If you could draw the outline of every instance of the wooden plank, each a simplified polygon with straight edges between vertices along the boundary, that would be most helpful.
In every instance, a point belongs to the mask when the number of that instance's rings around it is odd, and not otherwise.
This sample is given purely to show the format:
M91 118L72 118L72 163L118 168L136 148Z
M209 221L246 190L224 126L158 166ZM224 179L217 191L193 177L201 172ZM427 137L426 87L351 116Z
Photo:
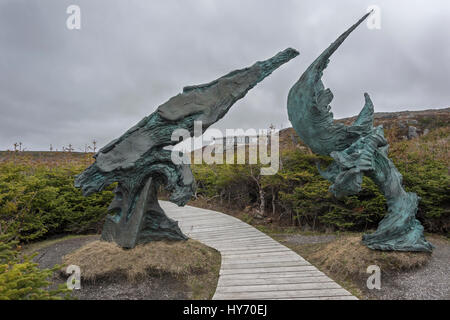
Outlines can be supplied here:
M299 260L297 261L307 261L302 258L294 255L291 252L287 251L281 251L283 252L279 252L261 253L262 252L254 253L250 252L247 254L232 255L224 254L223 256L223 260L225 261L234 260L238 262L239 261L252 260L265 259L272 259L273 261L277 261L277 259L282 258L295 258Z
M225 286L217 286L221 293L228 293L251 292L261 292L282 291L305 290L331 289L338 289L341 287L333 281L329 281L327 282L308 283L286 284L273 284L259 285Z
M222 269L226 270L227 269L236 269L251 268L256 270L259 268L285 267L298 266L308 266L312 265L307 262L291 261L281 261L275 262L272 260L271 262L267 262L247 263L236 262L230 263L223 263L222 265Z
M220 275L219 279L230 280L235 280L258 279L267 279L290 278L312 277L317 276L327 276L318 270L306 270L308 271L294 272L289 272L269 273L271 274L265 273L261 273L253 274L249 273L245 274L224 274Z
M191 232L199 235L210 236L212 236L210 237L224 235L229 237L233 235L256 235L261 236L261 233L257 232L257 230L253 230L246 228L233 227L233 233L232 231L231 233L229 229L221 230L216 228L209 231L193 231Z
M203 239L203 240L206 244L207 242L212 244L216 247L219 248L223 248L225 249L230 247L231 246L237 246L235 247L244 246L251 246L256 247L259 245L268 245L272 243L271 241L266 239L248 240L235 240L237 241L229 240L225 241L217 240L209 240Z
M232 224L236 223L225 218L216 219L211 219L207 217L204 217L206 218L192 220L192 222L183 220L175 220L178 221L179 225L192 226L206 226L204 225L213 226L216 222L218 225L223 224Z
M218 283L218 287L233 286L258 285L283 284L309 283L329 282L333 280L325 276L319 276L298 276L294 278L290 277L278 278L248 278L243 281L240 279L234 280L236 279L229 279L225 277L220 277Z
M212 234L210 235L217 234L230 234L230 229L231 229L235 232L246 232L250 230L254 231L252 230L246 226L245 226L233 225L235 226L230 226L222 228L215 226L202 229L199 229L199 228L195 226L192 228L196 230L191 232L197 234Z
M311 298L322 297L343 296L350 295L348 292L340 288L335 289L324 289L302 290L277 291L267 292L244 292L222 293L216 294L213 299L228 299L232 300L237 299L271 299L275 297L283 299L296 298Z
M219 236L202 235L198 235L197 234L196 239L203 239L211 241L223 241L250 240L248 241L254 240L258 240L262 239L260 235L253 235L249 234L247 235L237 235L234 237L221 235Z
M283 248L272 247L268 246L260 246L262 247L257 246L259 247L254 247L246 248L244 248L249 250L246 252L243 250L234 250L230 247L227 248L223 247L221 249L222 256L226 256L232 258L238 258L242 256L247 254L252 256L249 257L255 257L256 259L256 255L266 256L277 255L292 255L291 251L289 251Z
M224 255L222 258L222 262L224 265L235 264L248 264L259 265L262 263L267 263L271 262L276 263L276 262L281 263L286 263L291 262L299 264L306 264L311 265L307 261L299 257L294 256L289 253L285 255L273 256L267 256L251 257L243 256L242 258L238 259Z
M247 232L247 230L242 228L240 228L237 226L232 226L232 227L225 229L226 228L220 229L216 228L212 229L207 229L210 231L197 230L199 229L194 228L190 230L186 230L186 234L187 233L191 234L191 236L206 235L226 235L232 232L240 233L241 232Z
M230 254L234 253L238 254L242 251L247 252L251 250L253 253L257 253L258 250L268 250L264 252L269 252L272 250L276 250L293 251L288 248L275 243L265 246L260 246L254 247L256 246L246 247L231 247L228 249L224 249L224 253L230 253Z
M224 242L241 242L246 239L248 238L248 242L253 241L252 243L255 243L266 242L270 244L273 244L273 239L259 236L253 236L250 238L246 237L242 238L240 238L237 236L234 238L228 238L224 239L218 238L209 238L207 239L211 241Z
M223 249L222 254L222 256L228 256L230 257L248 254L265 254L288 253L291 251L288 249L282 248L275 246L271 246L273 247L259 247L255 249L253 248L249 248L241 249L237 250Z
M234 217L218 212L187 206L181 208L171 203L164 201L160 201L160 205L172 219L177 220L182 231L190 237L219 250L222 256L222 263L217 288L213 299L357 299L296 253L265 234Z
M221 256L223 260L233 260L237 261L250 260L265 260L270 259L271 261L275 261L279 258L283 259L287 258L294 259L298 261L307 261L299 256L294 254L289 251L281 251L263 252L255 251L257 252L250 251L246 254L239 251L238 253L225 253Z
M317 297L297 298L276 298L260 299L263 300L358 300L355 296L349 295L342 295L344 296L321 297Z
M276 272L274 273L283 272L308 271L312 271L316 269L314 266L310 265L308 266L300 266L278 267L256 268L248 268L222 269L220 270L220 274L244 274L248 273L252 274L261 273L259 274L271 273Z

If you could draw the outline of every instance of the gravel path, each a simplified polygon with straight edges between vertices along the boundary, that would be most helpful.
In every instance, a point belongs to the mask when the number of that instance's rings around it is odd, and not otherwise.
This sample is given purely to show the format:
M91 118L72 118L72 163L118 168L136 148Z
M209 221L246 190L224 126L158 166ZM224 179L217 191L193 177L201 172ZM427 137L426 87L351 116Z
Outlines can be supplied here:
M429 240L435 247L431 259L427 265L420 269L406 272L398 272L387 275L381 278L381 290L372 290L368 293L371 298L387 300L450 300L450 242L441 239L433 238Z
M38 263L41 268L50 268L57 264L62 264L62 257L67 254L79 248L88 243L99 239L101 237L98 235L91 235L93 236L88 236L73 238L57 242L48 246L36 250L38 253L38 255L32 259Z
M365 287L365 283L361 284L361 289L369 299L394 300L450 300L450 242L439 237L432 236L427 238L435 247L431 259L424 267L415 270L399 272L383 273L381 281L381 290L376 289L370 290ZM316 235L312 236L304 235L292 235L280 234L284 240L290 243L299 245L306 244L323 243L332 241L337 237L333 235Z

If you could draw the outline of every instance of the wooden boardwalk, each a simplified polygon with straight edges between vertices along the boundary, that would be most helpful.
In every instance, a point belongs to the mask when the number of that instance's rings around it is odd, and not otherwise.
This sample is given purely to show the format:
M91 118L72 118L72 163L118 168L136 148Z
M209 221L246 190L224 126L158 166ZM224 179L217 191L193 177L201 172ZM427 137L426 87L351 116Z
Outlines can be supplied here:
M327 276L296 253L253 227L236 218L219 212L187 206L181 207L166 201L160 201L161 206L169 217L178 221L181 229L186 235L218 250L222 256L222 263L217 287L213 299L326 299L339 300L356 298Z

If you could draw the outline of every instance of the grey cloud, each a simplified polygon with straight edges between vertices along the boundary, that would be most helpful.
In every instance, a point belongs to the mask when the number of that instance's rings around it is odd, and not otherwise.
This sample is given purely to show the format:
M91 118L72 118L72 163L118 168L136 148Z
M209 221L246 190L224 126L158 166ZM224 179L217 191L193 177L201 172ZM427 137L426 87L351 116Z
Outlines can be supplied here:
M153 1L85 0L0 0L0 149L11 148L14 142L21 141L28 149L47 150L50 144L59 148L70 143L81 149L94 138L102 145L117 137L172 96L180 92L183 86L207 82L234 69L250 65L290 46L300 50L300 56L282 67L252 90L217 124L216 128L266 128L270 125L288 125L286 102L288 90L317 55L342 32L365 12L369 5L378 4L382 11L381 30L369 30L363 26L354 32L334 56L324 75L324 81L334 92L333 111L336 118L355 115L363 105L363 92L370 92L377 111L389 111L447 107L450 97L448 86L450 79L449 53L450 5L447 1L407 1L345 0L341 1L211 0L157 0ZM82 30L70 31L65 28L66 9L71 3L81 6Z

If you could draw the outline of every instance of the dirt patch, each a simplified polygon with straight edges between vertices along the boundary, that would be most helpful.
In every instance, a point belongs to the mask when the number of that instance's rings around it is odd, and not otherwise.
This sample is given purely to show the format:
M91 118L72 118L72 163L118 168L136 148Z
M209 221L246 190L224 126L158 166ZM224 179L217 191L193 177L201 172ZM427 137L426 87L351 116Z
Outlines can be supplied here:
M156 242L140 246L130 250L125 250L112 243L98 241L99 235L86 237L63 239L38 249L39 253L34 259L43 268L52 267L56 264L74 264L80 266L82 279L82 290L74 290L72 294L75 298L86 300L99 299L103 300L120 299L128 300L155 299L210 299L214 293L216 288L221 261L220 253L196 241L191 240L180 242ZM65 283L68 276L63 271L52 279L53 287Z
M308 236L289 236L278 237L280 241L298 253L329 276L354 294L363 299L450 299L450 269L448 263L450 259L450 242L445 238L438 236L430 236L426 238L436 246L432 254L417 252L386 252L369 249L362 244L360 235L348 235L340 236L328 243L313 243L307 240ZM366 281L369 276L366 272L368 265L378 265L382 273L382 282L380 290L371 290L367 289ZM302 244L301 239L306 239ZM312 242L317 241L313 237Z
M74 290L72 296L80 300L183 300L192 299L192 290L182 281L168 275L159 277L148 277L145 281L139 282L130 282L124 278L109 279L101 281L91 282L82 282L82 286L80 290Z
M289 242L287 243L302 245L306 244L310 244L327 243L332 241L336 239L338 237L337 236L333 234L315 235L309 235L295 234L289 235L277 234L272 235L275 237L282 237L284 241Z
M36 245L34 246L38 248L31 248L31 250L26 250L29 252L39 252L33 259L34 261L38 263L41 268L51 268L57 264L62 264L62 257L67 254L75 250L88 243L99 239L101 237L98 235L89 235L91 236L86 236L67 239L63 239L55 240L51 243L42 247Z

